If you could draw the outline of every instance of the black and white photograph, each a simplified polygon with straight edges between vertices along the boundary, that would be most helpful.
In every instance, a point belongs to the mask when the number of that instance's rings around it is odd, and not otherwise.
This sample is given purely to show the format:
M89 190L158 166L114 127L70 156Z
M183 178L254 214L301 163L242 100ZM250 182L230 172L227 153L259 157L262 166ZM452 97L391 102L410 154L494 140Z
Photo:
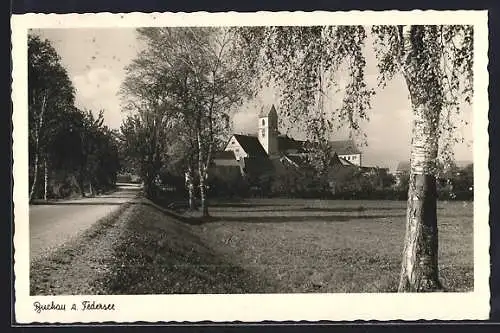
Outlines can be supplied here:
M458 12L254 13L75 14L59 15L27 14L12 18L13 52L15 259L17 321L33 322L166 321L234 320L481 319L488 318L489 296L487 12Z

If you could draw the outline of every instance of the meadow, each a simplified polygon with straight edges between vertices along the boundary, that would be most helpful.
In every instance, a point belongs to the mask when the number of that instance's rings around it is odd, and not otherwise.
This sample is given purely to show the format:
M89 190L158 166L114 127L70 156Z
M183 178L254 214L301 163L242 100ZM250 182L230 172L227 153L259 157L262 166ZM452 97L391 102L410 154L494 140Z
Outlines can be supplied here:
M210 211L212 218L210 222L195 227L194 231L217 252L223 254L229 261L236 262L245 270L253 272L276 284L272 292L292 293L304 292L391 292L397 289L405 227L406 201L353 201L279 199L251 199L240 202L213 202ZM447 291L473 291L473 202L438 202L439 256L440 277Z
M266 199L255 199L231 202L211 202L210 219L203 222L180 210L176 212L162 207L143 197L123 207L122 212L99 222L84 235L63 247L41 262L32 263L31 276L31 295L89 294L159 294L328 293L396 292L404 237L406 203L395 201L354 201ZM438 209L440 278L448 292L473 291L473 202L439 202Z

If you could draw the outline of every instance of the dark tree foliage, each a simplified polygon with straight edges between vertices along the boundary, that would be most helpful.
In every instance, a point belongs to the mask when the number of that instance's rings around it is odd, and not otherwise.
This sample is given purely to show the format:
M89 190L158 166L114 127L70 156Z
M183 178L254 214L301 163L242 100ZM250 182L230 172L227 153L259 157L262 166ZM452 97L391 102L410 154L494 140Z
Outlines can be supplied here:
M183 169L189 191L189 202L193 203L196 181L200 199L202 214L208 216L208 201L206 193L206 182L209 177L209 167L219 143L224 140L230 125L229 116L231 109L238 105L252 92L250 83L252 78L246 71L246 59L241 56L241 50L236 42L235 33L232 29L206 27L200 28L186 27L166 28L141 28L137 30L140 41L144 43L144 48L126 69L127 75L122 86L123 108L133 114L122 125L122 130L131 158L139 169L145 185L146 193L152 195L149 190L165 164L172 164L171 169Z
M91 194L108 189L116 183L116 173L119 167L117 145L110 129L104 125L103 111L96 118L91 111L78 110L74 105L74 88L66 70L61 64L59 55L48 40L42 40L39 36L28 35L28 72L29 138L30 200L39 198L64 197L78 193L84 195L87 187ZM44 186L39 182L41 171L43 170Z

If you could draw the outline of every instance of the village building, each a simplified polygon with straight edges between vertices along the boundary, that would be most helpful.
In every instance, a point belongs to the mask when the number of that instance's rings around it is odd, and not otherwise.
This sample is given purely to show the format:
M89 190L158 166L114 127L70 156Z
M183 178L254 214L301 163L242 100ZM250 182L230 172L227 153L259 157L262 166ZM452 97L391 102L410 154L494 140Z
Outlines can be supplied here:
M307 154L311 145L310 141L299 141L279 133L278 126L278 116L274 104L268 112L261 111L258 118L258 133L254 135L233 134L224 150L227 151L233 151L237 160L244 158L262 158L266 157L271 158L279 156L285 156L287 157ZM346 165L350 164L362 167L362 154L355 144L352 140L342 140L338 141L328 141L331 148Z
M215 169L221 169L214 174L229 173L234 174L234 170L239 169L241 174L249 178L271 178L283 173L304 172L311 171L311 160L314 156L312 150L314 143L302 140L297 140L279 133L278 124L278 115L274 105L267 111L263 109L258 116L258 131L255 135L241 134L233 134L228 141L223 151L217 152L214 156L214 163ZM338 173L347 168L356 168L362 170L371 168L363 166L362 153L352 140L343 140L339 141L329 141L328 144L331 149L332 156L330 173Z

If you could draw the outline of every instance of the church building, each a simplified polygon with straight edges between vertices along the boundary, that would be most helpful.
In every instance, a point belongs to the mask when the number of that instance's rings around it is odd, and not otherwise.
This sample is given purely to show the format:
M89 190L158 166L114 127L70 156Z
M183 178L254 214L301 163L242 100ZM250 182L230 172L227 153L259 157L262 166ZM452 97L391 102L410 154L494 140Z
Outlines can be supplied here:
M271 174L281 167L280 164L287 164L299 169L305 166L307 158L310 154L310 150L311 142L307 141L296 140L285 135L279 134L278 123L278 115L274 104L267 112L263 109L259 114L258 119L258 131L255 135L233 134L227 143L224 151L215 154L214 162L216 166L239 166L242 174L252 174L260 176L263 174ZM352 140L343 140L339 141L330 141L329 144L332 150L334 158L334 163L343 166L353 166L362 167L362 154L355 144Z

